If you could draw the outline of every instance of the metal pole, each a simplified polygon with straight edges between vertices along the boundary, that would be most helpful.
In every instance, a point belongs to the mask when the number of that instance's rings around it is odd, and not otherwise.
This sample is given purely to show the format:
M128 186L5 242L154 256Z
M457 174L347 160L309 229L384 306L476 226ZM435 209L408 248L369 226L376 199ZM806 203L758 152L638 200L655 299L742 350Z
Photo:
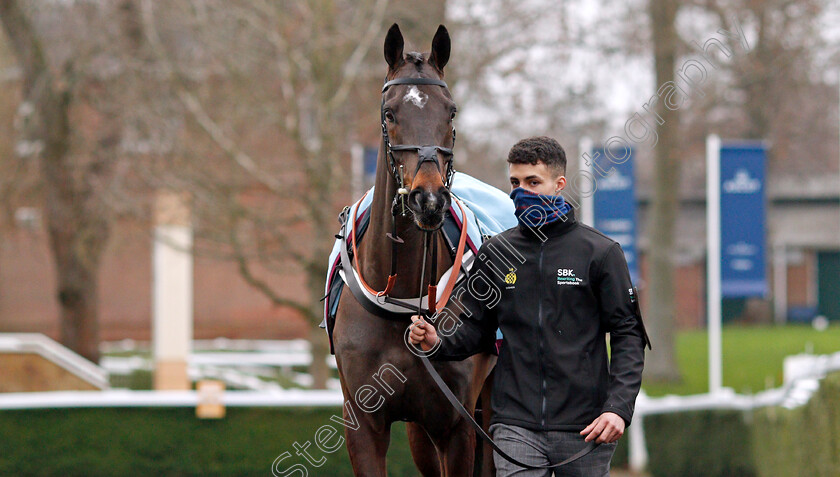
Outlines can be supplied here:
M787 252L784 243L776 243L773 250L774 266L773 264L774 278L774 322L778 325L783 325L787 320Z
M581 222L587 225L594 227L594 192L580 197L581 211ZM583 159L584 155L591 156L593 141L588 137L582 137L579 143L579 155L581 158L580 170L588 172L592 175L593 169L592 164L587 163L587 161Z
M719 137L713 134L708 136L706 141L707 175L707 286L708 296L707 303L709 369L709 392L713 394L718 392L722 389L721 324L722 320L721 283L721 242L720 219L720 152L721 142Z

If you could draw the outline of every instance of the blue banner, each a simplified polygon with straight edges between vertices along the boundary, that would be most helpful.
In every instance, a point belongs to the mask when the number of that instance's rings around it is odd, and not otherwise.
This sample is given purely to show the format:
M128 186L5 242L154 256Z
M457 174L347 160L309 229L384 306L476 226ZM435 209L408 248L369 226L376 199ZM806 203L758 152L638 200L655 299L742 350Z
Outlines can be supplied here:
M633 283L637 285L639 276L636 249L636 209L633 149L610 149L608 158L603 148L597 148L592 151L593 161L604 171L614 170L604 177L596 174L596 190L593 198L594 210L594 227L614 240L620 243L625 256Z
M363 186L363 190L367 190L374 185L376 173L378 153L378 147L371 147L365 146L363 152L363 169L364 175Z
M767 296L768 290L765 269L765 166L766 150L762 143L726 143L721 146L720 155L721 260L721 294L725 297Z

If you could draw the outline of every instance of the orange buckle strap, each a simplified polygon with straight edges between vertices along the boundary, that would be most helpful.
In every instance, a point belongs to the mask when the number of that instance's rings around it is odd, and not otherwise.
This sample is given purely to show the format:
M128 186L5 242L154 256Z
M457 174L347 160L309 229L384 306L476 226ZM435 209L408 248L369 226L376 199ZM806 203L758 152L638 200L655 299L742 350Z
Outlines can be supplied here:
M462 228L458 246L451 273L448 283L445 286L440 299L437 303L437 309L443 309L448 301L458 277L461 267L464 249L466 244L467 232L466 214L464 209L460 202L456 202L461 210L462 224Z
M428 285L428 309L430 314L434 314L437 308L436 299L436 285Z
M393 288L394 285L396 281L397 275L395 274L393 275L389 275L387 282L386 288L382 291L378 292L377 295L379 297L389 294Z

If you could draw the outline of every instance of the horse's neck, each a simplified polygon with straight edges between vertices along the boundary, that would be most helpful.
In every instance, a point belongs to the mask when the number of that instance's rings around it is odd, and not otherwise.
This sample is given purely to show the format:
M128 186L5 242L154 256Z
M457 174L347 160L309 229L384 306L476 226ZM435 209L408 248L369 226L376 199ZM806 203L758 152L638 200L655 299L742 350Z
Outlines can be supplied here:
M359 263L363 277L370 286L379 291L385 288L390 271L392 249L397 251L397 281L391 294L397 297L419 296L420 290L421 269L424 246L424 233L417 228L410 214L405 217L398 215L394 217L391 213L391 205L398 188L386 167L380 167L385 160L380 156L376 180L375 194L371 204L371 212L369 225L359 246ZM434 239L438 241L437 252L438 269L434 282L452 265L442 233L438 232ZM404 241L395 247L386 234L393 233L393 220L397 220L397 236ZM427 258L424 282L429 283L430 277L431 261Z

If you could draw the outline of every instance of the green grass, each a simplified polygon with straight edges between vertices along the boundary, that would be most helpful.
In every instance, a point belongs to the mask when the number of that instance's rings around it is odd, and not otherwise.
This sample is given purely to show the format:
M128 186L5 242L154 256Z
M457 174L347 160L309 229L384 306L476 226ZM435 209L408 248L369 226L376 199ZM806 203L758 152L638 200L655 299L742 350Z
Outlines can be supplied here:
M732 388L739 393L753 393L782 385L783 379L783 361L786 356L806 352L817 354L827 354L840 351L840 325L833 323L826 331L820 332L807 325L767 326L752 326L730 325L724 326L722 335L723 363L723 386ZM671 384L643 382L643 388L648 395L659 396L670 394L682 395L708 392L708 340L706 330L678 332L676 341L677 359L683 382Z

